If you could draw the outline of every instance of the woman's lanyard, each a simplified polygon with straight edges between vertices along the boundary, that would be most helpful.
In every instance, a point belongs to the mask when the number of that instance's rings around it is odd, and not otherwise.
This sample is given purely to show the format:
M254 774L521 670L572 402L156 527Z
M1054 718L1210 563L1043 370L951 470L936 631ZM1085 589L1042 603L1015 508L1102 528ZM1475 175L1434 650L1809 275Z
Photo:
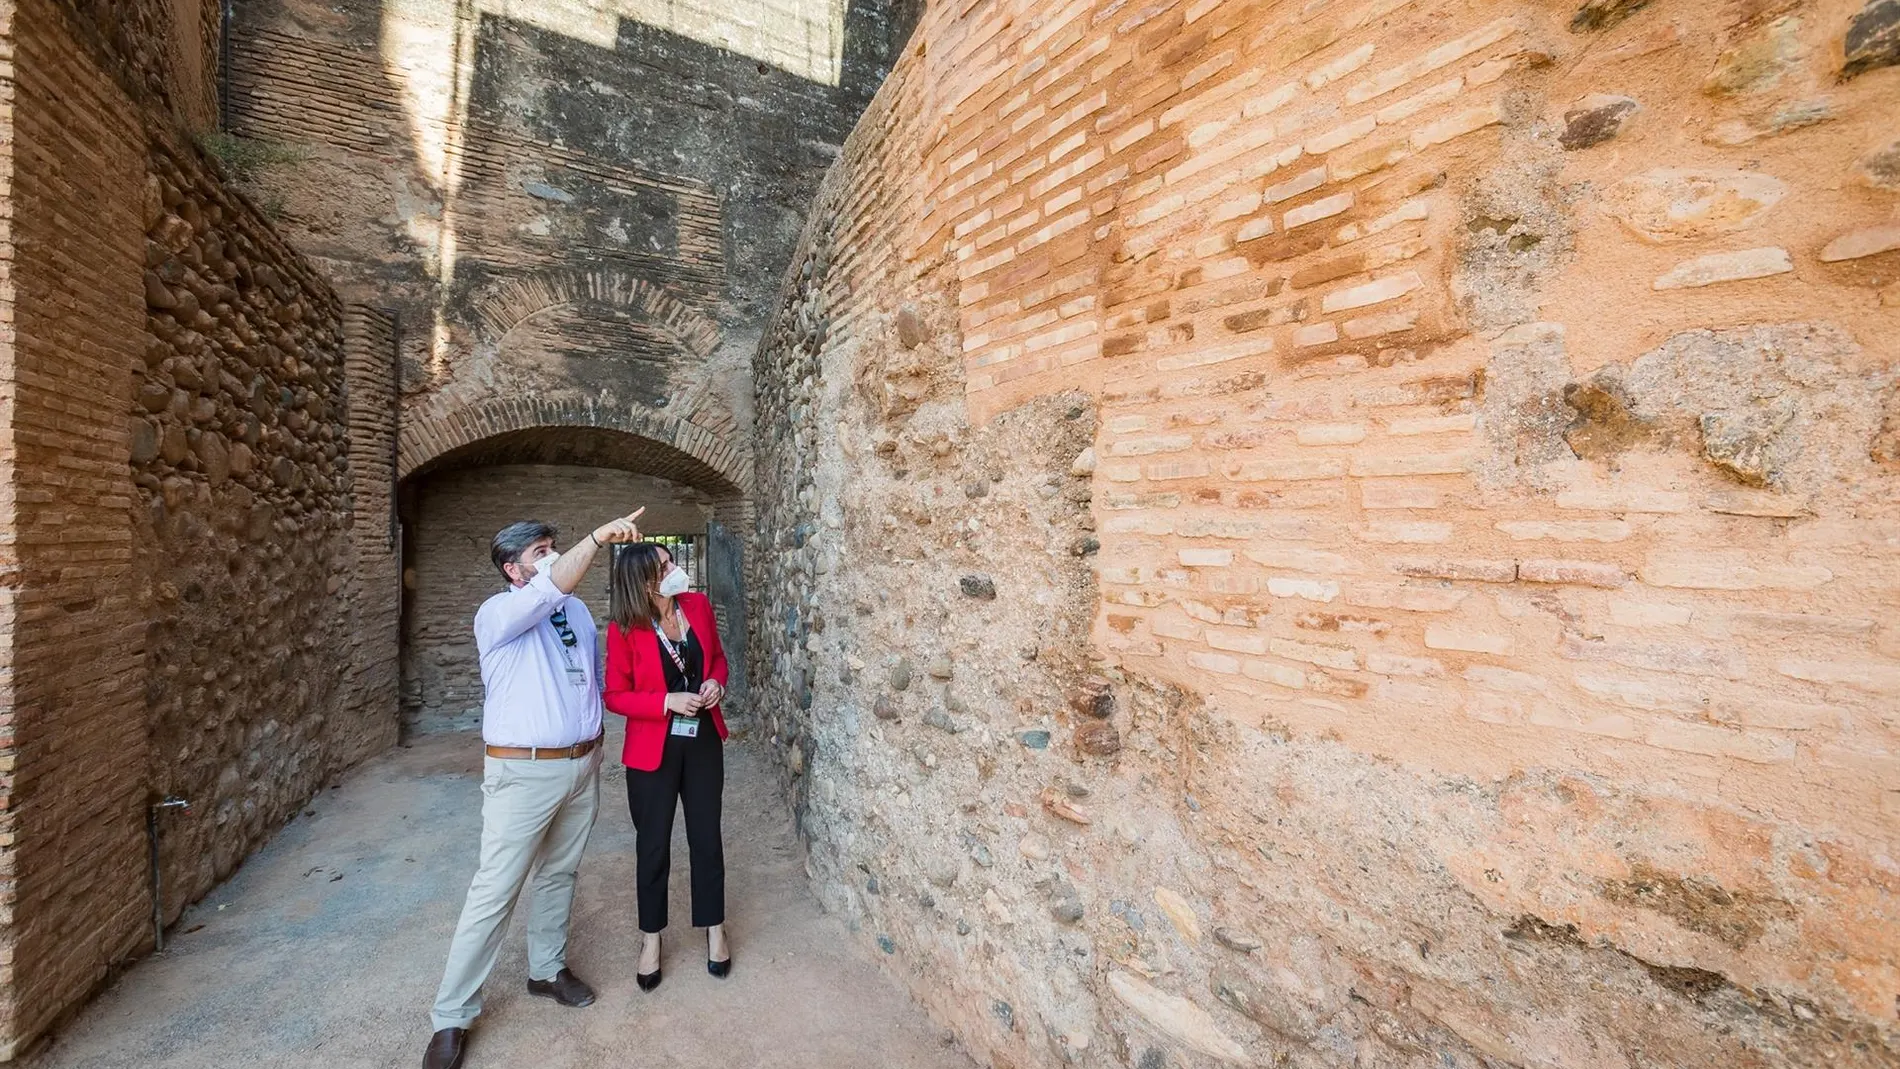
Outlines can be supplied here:
M677 645L667 637L657 620L652 625L660 644L679 671L683 685L688 682L690 676L682 651L690 637L690 626L682 613L680 617L681 639ZM669 734L686 738L696 738L699 730L699 724L696 718L689 718L676 715L670 718Z
M678 669L683 682L690 676L682 651L690 636L690 626L682 613L679 619L682 637L677 645L666 635L657 620L653 622L653 627L662 647Z

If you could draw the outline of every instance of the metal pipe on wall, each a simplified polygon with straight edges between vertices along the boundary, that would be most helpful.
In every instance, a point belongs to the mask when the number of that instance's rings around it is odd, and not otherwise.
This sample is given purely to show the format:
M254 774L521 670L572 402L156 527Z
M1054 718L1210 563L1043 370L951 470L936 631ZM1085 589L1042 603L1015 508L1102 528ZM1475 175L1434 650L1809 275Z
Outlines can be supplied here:
M149 806L147 824L150 861L150 884L153 907L153 916L155 951L162 951L164 944L162 894L162 880L159 849L159 817L162 810L172 808L180 808L187 816L190 812L190 802L173 796L167 796L162 801Z

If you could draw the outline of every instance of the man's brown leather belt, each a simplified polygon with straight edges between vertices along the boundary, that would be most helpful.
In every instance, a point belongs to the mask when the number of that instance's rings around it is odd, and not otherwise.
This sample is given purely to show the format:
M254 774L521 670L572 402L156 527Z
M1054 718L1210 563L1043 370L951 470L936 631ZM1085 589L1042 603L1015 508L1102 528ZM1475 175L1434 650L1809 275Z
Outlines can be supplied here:
M485 745L486 756L502 759L531 760L572 759L582 757L593 751L602 740L600 735L595 738L569 747L552 748L530 747L514 747Z

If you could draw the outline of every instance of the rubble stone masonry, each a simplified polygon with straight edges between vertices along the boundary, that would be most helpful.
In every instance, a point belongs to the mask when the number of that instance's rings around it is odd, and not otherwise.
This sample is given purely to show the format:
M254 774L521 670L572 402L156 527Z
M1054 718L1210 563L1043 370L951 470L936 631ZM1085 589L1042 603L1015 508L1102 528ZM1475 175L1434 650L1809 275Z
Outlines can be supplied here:
M757 703L781 749L817 887L972 1050L996 1065L1875 1066L1900 1060L1900 542L1900 140L1900 7L1889 0L953 1L934 5L823 186L756 367L758 487L752 653Z

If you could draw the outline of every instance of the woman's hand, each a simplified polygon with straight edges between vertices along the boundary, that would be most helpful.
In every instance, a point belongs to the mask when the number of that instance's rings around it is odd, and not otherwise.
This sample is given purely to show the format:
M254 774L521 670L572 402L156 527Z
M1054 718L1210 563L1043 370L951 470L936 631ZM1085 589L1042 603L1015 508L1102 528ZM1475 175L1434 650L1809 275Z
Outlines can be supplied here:
M665 701L665 709L670 714L685 716L697 716L704 703L701 695L688 692L674 692L668 694Z
M703 682L699 692L702 708L709 708L719 705L723 699L724 687L715 680L708 679Z

